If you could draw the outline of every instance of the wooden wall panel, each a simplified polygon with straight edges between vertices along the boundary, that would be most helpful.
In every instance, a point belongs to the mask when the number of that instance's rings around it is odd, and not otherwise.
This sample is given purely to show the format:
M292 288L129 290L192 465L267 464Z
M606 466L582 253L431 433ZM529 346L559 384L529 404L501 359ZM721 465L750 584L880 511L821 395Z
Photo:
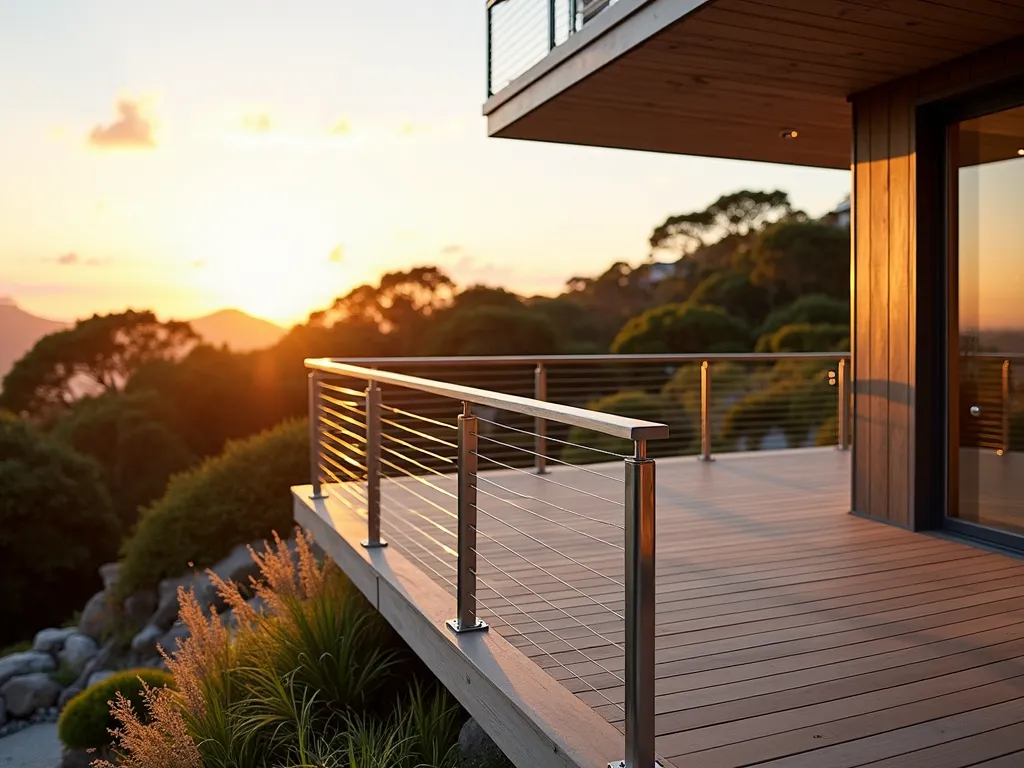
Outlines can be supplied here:
M912 185L914 97L906 87L871 94L854 101L854 163L855 185L854 228L856 312L854 381L855 411L855 468L853 508L859 513L907 527L912 527L911 503L912 495L911 431L913 426L911 359L913 353L912 320L914 307L912 210L914 206Z

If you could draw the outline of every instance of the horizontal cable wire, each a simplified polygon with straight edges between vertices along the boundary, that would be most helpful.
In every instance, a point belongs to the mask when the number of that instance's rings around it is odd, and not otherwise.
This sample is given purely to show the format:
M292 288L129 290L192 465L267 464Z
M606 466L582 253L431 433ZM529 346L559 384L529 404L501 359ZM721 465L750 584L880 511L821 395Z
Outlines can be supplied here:
M322 453L320 458L327 462L338 471L350 477L352 481L359 483L365 481L365 478L361 476L349 468L340 464L329 456Z
M627 455L588 446L584 446L579 444L546 436L542 436L530 431L513 427L508 425L477 416L478 421L490 424L498 427L504 429L532 437L540 437L544 440L568 446L581 448L598 453L621 459L630 458Z
M320 388L335 392L340 394L344 394L359 398L365 397L365 392L330 384L320 380L319 384Z
M511 466L482 454L475 452L478 457L509 470L530 476L541 481L550 483L554 485L586 495L613 505L621 505L623 501L615 501L599 495L571 486L561 483L543 475L538 475L534 472ZM575 465L571 465L578 469L585 469ZM602 475L604 478L609 476ZM616 478L609 478L616 480Z
M336 423L325 417L321 416L320 420L322 424L325 424L329 426L334 430L351 438L365 443L366 439L364 435L360 435L352 431L341 425Z
M570 467L589 474L598 476L610 481L622 484L625 482L623 478L619 478L592 470L586 467L549 456L543 456L547 460L558 464ZM492 440L483 434L478 434L479 438L493 442L500 443L500 441ZM540 455L524 449L516 449L525 453L529 453L536 456ZM493 462L482 454L479 456ZM514 467L505 467L509 469L518 469ZM610 501L602 497L598 497L605 501ZM614 504L620 502L610 502ZM513 448L515 446L507 446Z
M411 479L429 487L433 490L446 496L453 499L457 499L457 495L436 485L432 482L419 475L413 474L406 469L397 465L390 461L381 457L380 462L387 465Z
M448 447L458 449L457 444L429 434L423 433L394 421L393 420L381 418L381 423L390 426L397 428L412 434Z
M563 512L586 520L615 528L619 530L624 530L624 526L610 521L594 518L558 505L545 499L518 492L510 488L503 486L486 476L478 474L477 479L486 482L490 485L524 499L531 499ZM510 468L545 482L549 482L557 486L589 495L579 489L552 480L548 477L524 470L520 470L516 468ZM603 500L617 505L622 503L599 497Z
M361 421L352 417L334 410L334 409L321 405L321 410L337 418L350 423L361 428L365 428L366 424L365 421Z
M365 457L366 453L362 448L343 440L339 437L329 432L321 433L324 438L329 439L359 455ZM322 444L326 447L326 443Z
M601 544L606 545L620 551L625 549L621 546L584 532L546 516L540 514L516 503L508 499L503 498L478 487L477 489L478 493L482 494L520 510L547 522ZM486 478L479 477L480 481Z
M455 519L457 519L457 514L445 508L439 504L421 495L404 483L399 483L393 482L389 484L402 489L446 515Z
M453 430L457 430L457 426L441 421L426 417L416 413L397 408L381 403L380 407L399 415L407 416Z
M404 553L413 558L429 571L449 585L453 591L457 592L457 585L444 575L431 566L405 546L406 542L414 544L439 562L457 573L457 568L455 564L445 560L415 539L393 529L388 529L383 531L389 540L394 544L401 542L401 547Z
M321 447L333 454L340 459L351 465L361 469L365 466L356 459L343 452L326 442L322 442Z
M450 464L456 463L456 460L450 457L446 457L388 434L382 431L381 436L385 439L390 440L409 448L420 452L440 461Z
M387 446L381 445L380 447L381 451L385 451L392 455L404 460L423 470L443 478L447 478L451 475L427 466L402 454L401 452Z
M447 554L457 558L458 552L439 540L409 520L404 520L404 526L420 534L423 538L428 540L434 544ZM457 538L457 535L423 515L418 513L406 507L407 511L420 517L425 521L429 522L440 530L448 534Z

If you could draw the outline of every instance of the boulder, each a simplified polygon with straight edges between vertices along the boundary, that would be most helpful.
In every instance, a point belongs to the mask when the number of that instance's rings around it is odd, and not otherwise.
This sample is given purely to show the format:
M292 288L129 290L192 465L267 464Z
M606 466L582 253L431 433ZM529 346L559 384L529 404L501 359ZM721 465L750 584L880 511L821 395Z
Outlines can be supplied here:
M64 689L59 696L56 704L61 710L76 696L84 690L84 688L76 684Z
M169 629L177 618L179 606L177 593L179 586L187 589L192 585L196 578L192 573L176 578L163 580L158 584L157 593L157 607L150 619L150 623L154 624L164 630Z
M57 665L53 657L46 653L31 651L28 652L15 653L0 659L0 686L14 677L34 673L43 673L55 670Z
M99 648L95 640L84 634L75 633L68 637L59 655L60 660L76 675L83 671L87 663L97 655Z
M103 669L118 667L115 657L120 646L117 638L110 638L94 657L89 660L73 684L60 697L60 706L86 687L89 677L94 673Z
M190 636L190 630L184 625L177 622L170 630L160 637L158 644L166 653L173 654L177 652L180 643Z
M68 637L76 632L76 628L54 628L42 630L35 635L32 650L36 652L45 653L56 654L60 651Z
M474 719L470 718L461 729L459 736L459 750L461 758L460 768L514 768L513 763L507 758L483 729Z
M108 563L100 566L98 570L104 585L104 589L109 590L118 580L121 568L121 563Z
M86 687L90 687L111 677L117 673L113 670L102 670L92 673L88 678Z
M126 599L123 606L122 617L128 626L139 629L149 622L158 605L157 591L153 589L141 589Z
M82 612L77 629L78 633L85 635L97 641L101 641L113 632L118 613L116 604L111 594L107 589L93 595L86 604Z
M57 700L61 692L61 686L53 680L48 674L41 672L10 678L0 689L0 694L4 697L9 714L16 717L27 717L38 709L52 706Z
M116 759L110 754L110 750L105 748L100 750L92 749L71 749L65 747L62 752L61 762L58 768L90 768L94 761L104 759L112 761Z
M138 654L143 655L151 654L155 652L158 641L164 633L164 630L154 624L148 624L138 633L133 638L131 642L131 647L132 651Z

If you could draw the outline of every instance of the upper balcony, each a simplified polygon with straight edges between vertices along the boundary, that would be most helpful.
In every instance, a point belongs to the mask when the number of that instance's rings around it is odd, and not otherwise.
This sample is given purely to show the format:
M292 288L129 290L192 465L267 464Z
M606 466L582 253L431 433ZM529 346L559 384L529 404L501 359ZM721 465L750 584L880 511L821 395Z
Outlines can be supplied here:
M492 136L848 169L851 162L851 110L847 97L1024 34L1024 9L1019 4L984 0L894 0L885 3L856 0L552 0L488 0L488 99L483 109Z

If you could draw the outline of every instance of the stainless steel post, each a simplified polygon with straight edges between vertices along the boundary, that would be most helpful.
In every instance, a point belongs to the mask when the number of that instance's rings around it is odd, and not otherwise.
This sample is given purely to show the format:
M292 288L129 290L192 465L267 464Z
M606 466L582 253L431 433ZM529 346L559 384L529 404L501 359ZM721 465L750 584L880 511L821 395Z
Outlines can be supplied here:
M1010 446L1010 408L1012 377L1011 361L1007 359L1003 361L1002 368L1002 380L1001 384L1002 402L1002 447L998 454L1003 455L1009 452Z
M457 499L458 521L457 617L445 623L455 634L487 629L487 625L476 617L477 524L477 472L478 420L472 413L470 404L465 401L463 414L458 417L458 495Z
M577 0L569 0L568 4L569 10L569 34L572 35L577 31Z
M534 427L535 435L535 470L537 474L547 474L547 458L546 454L547 448L547 420L537 416ZM534 399L545 402L547 401L547 370L543 363L538 363L535 369L534 382Z
M839 450L847 450L849 446L849 401L847 377L847 363L845 359L841 359L838 363L837 376L838 403L837 416L837 442Z
M492 62L493 58L492 49L493 41L492 30L492 16L491 3L488 1L485 15L486 21L486 98L490 98L493 94L492 72L493 68Z
M380 413L381 391L377 383L370 381L365 393L366 432L367 511L367 539L361 543L366 548L376 548L386 546L386 542L380 538L380 509L381 505L380 486L381 474L380 470L381 430Z
M549 0L548 18L549 46L549 51L553 50L556 45L556 0Z
M712 461L712 430L710 410L711 390L712 385L711 381L709 361L705 360L701 366L701 416L700 420L701 430L701 450L700 459L704 461Z
M310 498L316 500L326 498L323 493L320 472L321 416L319 392L319 384L320 376L318 371L311 371L308 375L308 412L310 455L310 470L312 489L312 494Z
M655 461L646 457L646 441L636 441L635 457L625 459L625 753L624 768L653 768L655 761Z

